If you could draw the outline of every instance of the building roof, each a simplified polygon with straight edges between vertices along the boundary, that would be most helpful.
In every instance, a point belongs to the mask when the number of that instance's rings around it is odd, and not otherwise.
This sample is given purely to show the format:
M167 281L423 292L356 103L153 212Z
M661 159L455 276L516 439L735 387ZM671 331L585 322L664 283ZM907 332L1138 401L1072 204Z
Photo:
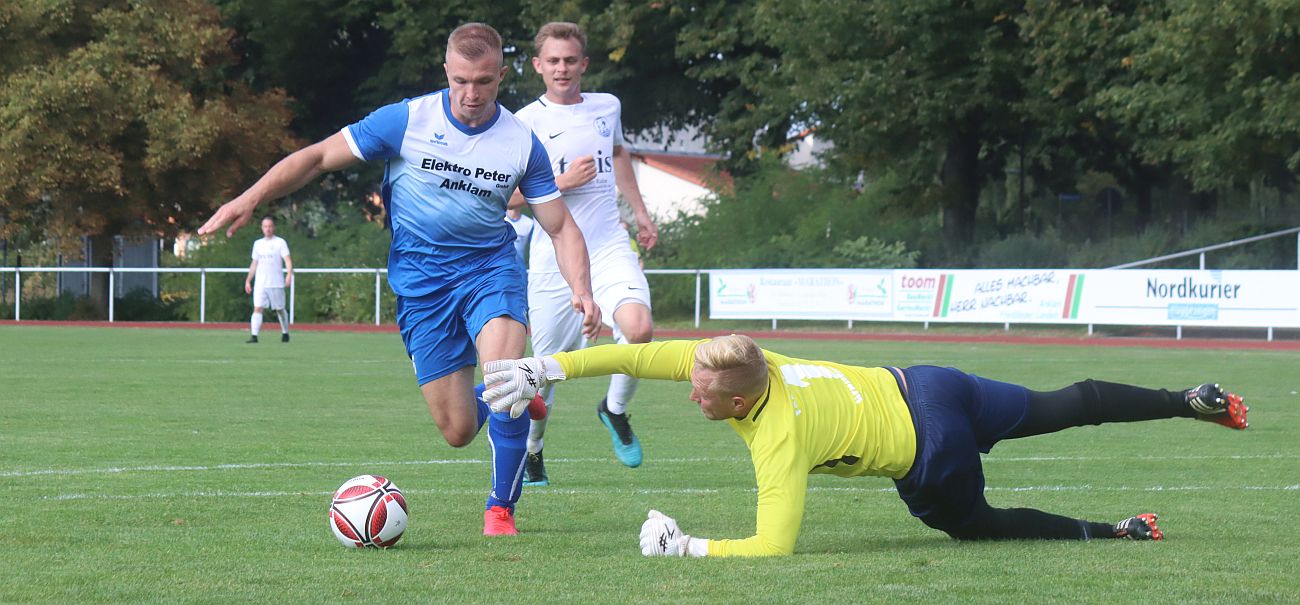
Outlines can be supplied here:
M648 150L631 149L630 153L634 159L701 187L714 191L721 189L730 189L735 183L727 171L718 171L716 166L720 159L719 155Z

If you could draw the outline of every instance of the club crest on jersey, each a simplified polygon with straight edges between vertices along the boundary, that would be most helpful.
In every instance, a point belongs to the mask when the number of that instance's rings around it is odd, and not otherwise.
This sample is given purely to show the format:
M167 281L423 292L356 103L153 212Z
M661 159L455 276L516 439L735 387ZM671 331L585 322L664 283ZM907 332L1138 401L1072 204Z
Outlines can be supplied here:
M434 133L434 138L430 140L430 142L445 147L449 145L445 140L445 133Z
M599 135L603 137L609 137L612 131L606 118L602 117L597 117L593 123L595 128Z

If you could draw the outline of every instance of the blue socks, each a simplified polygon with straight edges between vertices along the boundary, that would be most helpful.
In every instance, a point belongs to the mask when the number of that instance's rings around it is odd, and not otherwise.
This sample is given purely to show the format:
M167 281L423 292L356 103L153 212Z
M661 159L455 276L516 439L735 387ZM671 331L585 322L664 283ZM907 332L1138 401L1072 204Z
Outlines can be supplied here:
M489 446L492 457L492 470L491 491L487 499L486 507L501 506L513 511L522 487L522 477L529 425L528 415L522 415L518 418L510 418L509 413L491 413L482 399L484 385L480 384L475 389L480 427L487 418Z

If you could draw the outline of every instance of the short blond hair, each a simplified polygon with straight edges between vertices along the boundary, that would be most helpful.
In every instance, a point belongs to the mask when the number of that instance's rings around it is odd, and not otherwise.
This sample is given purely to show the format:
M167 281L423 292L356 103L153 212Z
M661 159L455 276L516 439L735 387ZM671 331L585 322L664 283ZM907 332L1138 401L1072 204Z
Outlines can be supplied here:
M581 51L585 57L587 42L587 37L579 25L571 22L550 22L540 28L534 39L535 54L539 56L544 43L551 38L569 40L575 40L579 43Z
M502 45L502 40L498 32L488 24L474 22L461 25L451 32L448 39L447 54L454 52L467 60L474 61L493 53L498 58L499 62L503 60Z
M698 367L715 372L717 376L708 388L715 393L726 395L739 395L747 399L756 398L767 385L768 377L767 363L761 349L753 339L747 336L736 334L714 338L696 347L694 361Z

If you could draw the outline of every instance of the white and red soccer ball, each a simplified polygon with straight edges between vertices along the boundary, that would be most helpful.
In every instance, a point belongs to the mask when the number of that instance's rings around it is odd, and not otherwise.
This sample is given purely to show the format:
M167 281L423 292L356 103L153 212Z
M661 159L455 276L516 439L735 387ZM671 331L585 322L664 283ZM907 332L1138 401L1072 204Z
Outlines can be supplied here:
M334 493L329 514L331 529L338 540L345 546L351 548L388 548L400 539L407 527L408 511L406 502L401 492L391 481L382 476L362 475L348 480Z

